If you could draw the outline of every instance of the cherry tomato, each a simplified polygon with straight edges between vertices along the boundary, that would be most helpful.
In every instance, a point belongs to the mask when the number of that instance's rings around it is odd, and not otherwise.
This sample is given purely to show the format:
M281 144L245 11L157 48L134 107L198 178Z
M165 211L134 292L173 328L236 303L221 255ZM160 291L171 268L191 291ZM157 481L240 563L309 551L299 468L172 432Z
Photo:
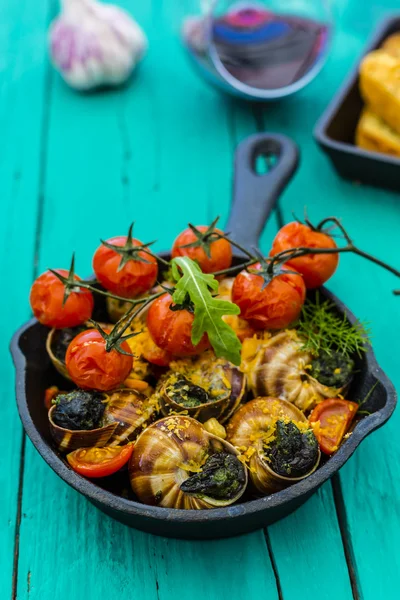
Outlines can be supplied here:
M163 350L177 356L188 356L199 354L204 350L210 346L206 333L195 347L191 341L192 326L194 319L194 315L186 309L178 310L174 311L169 308L174 305L170 294L166 293L154 301L150 306L147 316L147 325L150 334L154 342Z
M118 252L114 250L101 245L96 251L93 258L93 268L99 282L108 290L114 294L128 298L133 298L145 293L152 288L156 280L158 272L158 267L156 258L143 251L139 251L138 255L142 260L130 259L120 270L120 265L122 257ZM126 235L109 239L107 242L115 246L122 247L126 244L127 239ZM140 246L141 242L136 239L132 239L134 246Z
M53 399L61 392L57 386L51 386L45 390L45 394L44 401L45 406L48 410L51 408Z
M149 362L155 365L163 367L168 366L172 359L172 355L167 351L163 349L156 345L149 333L147 332L146 340L143 346L143 357Z
M337 248L335 241L329 235L317 231L313 231L310 227L297 222L291 222L280 229L274 240L270 254L273 256L285 250L298 247L317 248ZM334 253L332 254L320 254L308 255L290 260L286 262L287 266L295 269L303 276L305 284L308 289L316 288L322 285L332 276L338 266L339 254Z
M72 291L63 306L65 288L64 284L50 271L46 271L37 278L33 284L30 293L30 301L31 307L35 316L39 322L50 327L60 328L73 327L80 325L91 318L94 305L93 294L88 290L80 287L79 291ZM68 277L68 271L63 269L55 270L61 275ZM80 281L79 277L75 275L75 280Z
M132 368L133 362L132 356L127 356L113 349L108 353L105 348L105 341L99 332L95 329L89 329L78 334L69 344L66 355L66 367L73 382L79 387L83 389L91 389L103 391L110 390L116 387L124 381L128 376ZM121 344L122 349L127 352L131 352L126 341Z
M217 239L210 243L210 259L207 255L203 248L199 246L193 247L182 247L187 244L191 244L197 240L195 233L190 229L185 229L176 239L172 248L172 258L186 256L197 262L204 273L210 273L229 268L232 262L232 250L230 242L224 239ZM201 232L207 231L208 226L198 226L197 229ZM220 229L215 229L215 233L223 233Z
M236 277L232 289L232 302L238 305L241 311L240 316L251 324L255 329L283 329L299 317L301 309L305 300L306 291L302 276L286 273L274 277L263 290L263 277L243 270ZM252 269L261 269L258 262Z
M133 452L133 445L129 444L122 447L100 447L84 448L76 450L68 454L66 458L72 469L81 475L91 478L98 478L108 476L118 471L127 463Z
M314 409L309 417L309 421L313 426L314 433L319 443L321 451L329 455L336 451L355 416L358 409L357 403L337 398L325 400L319 403Z

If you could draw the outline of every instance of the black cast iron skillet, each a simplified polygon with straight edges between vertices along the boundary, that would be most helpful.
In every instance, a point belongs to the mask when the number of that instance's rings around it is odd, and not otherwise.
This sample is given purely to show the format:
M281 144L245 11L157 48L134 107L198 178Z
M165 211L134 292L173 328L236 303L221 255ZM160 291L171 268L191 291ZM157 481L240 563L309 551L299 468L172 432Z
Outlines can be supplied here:
M26 432L40 454L58 475L105 513L130 526L159 535L190 539L197 538L210 539L237 535L268 525L289 514L301 505L348 460L363 439L386 422L394 410L396 399L394 387L379 367L371 348L360 360L349 397L361 399L365 397L376 382L376 386L364 408L372 413L357 422L351 435L332 458L325 460L314 474L282 491L260 499L250 499L229 507L207 510L180 510L149 506L136 502L129 488L127 472L121 472L95 483L80 476L71 470L65 460L52 446L46 412L43 403L45 389L51 385L58 385L62 390L67 388L66 381L57 374L45 350L45 343L48 329L32 319L13 335L11 349L16 369L16 394L19 413ZM296 168L298 160L297 148L288 138L276 135L262 134L250 137L240 144L237 150L235 162L234 197L227 229L235 240L248 247L256 246L267 219L280 193L290 179ZM256 160L258 155L276 155L276 165L266 175L257 175L255 169ZM334 301L338 311L354 322L355 318L335 296L323 288L321 294ZM104 301L96 299L96 318L105 320ZM237 252L233 260L239 265L244 259ZM169 258L165 252L162 257Z

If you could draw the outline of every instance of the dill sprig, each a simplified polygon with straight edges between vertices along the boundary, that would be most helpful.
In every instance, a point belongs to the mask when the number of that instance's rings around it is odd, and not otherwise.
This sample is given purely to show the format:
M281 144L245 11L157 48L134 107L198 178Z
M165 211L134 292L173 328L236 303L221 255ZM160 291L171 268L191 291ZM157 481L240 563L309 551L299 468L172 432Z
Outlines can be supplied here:
M350 357L357 353L359 357L366 349L365 347L369 340L370 331L367 323L359 322L351 324L346 315L339 315L333 302L329 300L321 301L318 291L314 302L307 300L303 307L301 317L296 327L297 331L304 341L302 349L316 355L324 352L330 356L334 352L338 352L346 357Z

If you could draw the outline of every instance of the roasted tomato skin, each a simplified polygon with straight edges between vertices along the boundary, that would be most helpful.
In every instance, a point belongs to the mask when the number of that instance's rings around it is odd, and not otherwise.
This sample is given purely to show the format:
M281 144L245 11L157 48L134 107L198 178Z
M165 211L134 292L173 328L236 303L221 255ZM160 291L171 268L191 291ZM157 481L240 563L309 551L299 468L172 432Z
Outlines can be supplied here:
M156 280L158 272L158 267L156 258L142 251L138 254L145 262L133 259L128 261L119 271L119 266L122 258L120 254L114 250L101 245L96 251L93 258L93 268L99 282L108 290L114 294L128 298L134 298L150 290L153 286ZM127 240L126 236L120 236L106 240L113 245L123 247ZM137 246L142 244L139 240L133 238L133 244Z
M78 449L68 454L66 458L72 469L76 472L84 476L91 478L98 478L108 476L120 470L128 461L133 451L133 443L122 447L108 447L96 448L98 447Z
M60 393L58 387L56 386L51 386L51 387L45 389L44 403L47 410L51 409L53 399Z
M338 398L323 400L313 410L309 417L309 421L312 425L316 437L319 443L321 451L329 455L337 451L343 438L355 416L359 407L357 403Z
M73 339L68 347L66 355L66 367L73 382L79 387L83 389L90 389L102 391L110 390L116 387L124 381L128 376L132 368L133 362L132 356L128 356L121 353L114 349L106 353L105 345L105 341L97 330L93 329L89 329L80 333ZM121 345L122 349L129 353L130 351L128 344L124 341Z
M211 273L229 268L232 262L232 251L231 244L226 239L217 239L210 244L210 259L202 247L193 247L185 248L181 246L194 242L197 239L192 230L188 228L179 234L175 240L172 249L172 258L186 256L197 262L204 273ZM198 226L197 228L200 232L204 232L209 228L206 226ZM220 229L214 229L217 233L224 234Z
M143 356L146 360L152 364L162 367L168 366L172 359L172 355L168 352L157 346L153 340L149 334L143 349Z
M46 271L37 278L31 287L30 296L30 301L31 307L35 316L39 322L46 326L58 328L74 327L79 325L91 318L94 305L93 294L88 290L81 287L79 292L71 292L64 305L63 303L65 288L64 284L50 271ZM62 269L55 269L59 274L67 277L69 271ZM75 275L75 280L80 281L79 277Z
M158 347L175 356L190 356L199 354L204 350L210 347L210 343L205 333L199 343L195 347L191 341L192 326L194 319L194 315L186 309L173 311L169 308L174 305L170 294L166 293L161 296L152 303L147 315L147 326L150 334L153 340Z
M329 235L313 230L306 225L296 222L291 222L280 229L274 240L270 254L273 256L285 250L298 247L319 248L336 248L337 246L334 240ZM307 289L311 289L319 287L325 283L335 272L339 261L339 254L333 253L331 254L322 254L308 255L290 260L286 262L287 266L296 270L302 275Z
M241 311L240 316L256 329L283 329L298 318L305 300L306 290L302 277L296 274L286 273L275 277L262 290L263 280L261 276L243 270L236 277L232 289L232 302L238 305ZM260 269L260 264L258 263L250 269Z

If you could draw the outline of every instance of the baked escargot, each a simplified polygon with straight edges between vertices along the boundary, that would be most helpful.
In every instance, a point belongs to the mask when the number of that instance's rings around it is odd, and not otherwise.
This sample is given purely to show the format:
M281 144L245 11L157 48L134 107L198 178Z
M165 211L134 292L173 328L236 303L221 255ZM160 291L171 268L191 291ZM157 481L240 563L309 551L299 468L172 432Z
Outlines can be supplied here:
M127 389L116 390L112 392L102 393L77 389L67 393L62 393L57 396L54 404L48 412L51 434L59 450L64 451L70 451L80 448L89 447L116 446L135 440L140 431L150 423L156 416L158 407L154 399L146 397L135 390Z
M351 360L334 353L329 357L322 355L315 359L310 353L302 350L303 343L295 330L285 330L273 336L267 334L261 338L255 337L244 340L242 350L242 370L246 373L249 386L255 396L271 396L290 401L304 411L310 410L319 402L327 398L334 398L344 391L350 382L354 364Z
M239 405L246 391L246 385L245 376L238 369L224 359L217 359L212 351L206 351L198 357L178 360L170 362L170 371L160 380L157 392L159 399L161 411L165 415L182 412L203 422L211 418L216 418L222 423L228 420Z
M302 412L289 402L270 397L254 399L242 406L231 419L227 427L227 440L240 451L249 468L250 479L254 487L262 496L282 489L310 475L318 466L320 459L320 452L317 440L307 419Z
M187 416L171 416L162 419L148 427L137 439L129 465L129 472L132 489L140 501L146 504L179 509L203 509L226 506L234 503L241 497L247 487L247 471L238 457L238 452L231 444L207 432L199 422Z

